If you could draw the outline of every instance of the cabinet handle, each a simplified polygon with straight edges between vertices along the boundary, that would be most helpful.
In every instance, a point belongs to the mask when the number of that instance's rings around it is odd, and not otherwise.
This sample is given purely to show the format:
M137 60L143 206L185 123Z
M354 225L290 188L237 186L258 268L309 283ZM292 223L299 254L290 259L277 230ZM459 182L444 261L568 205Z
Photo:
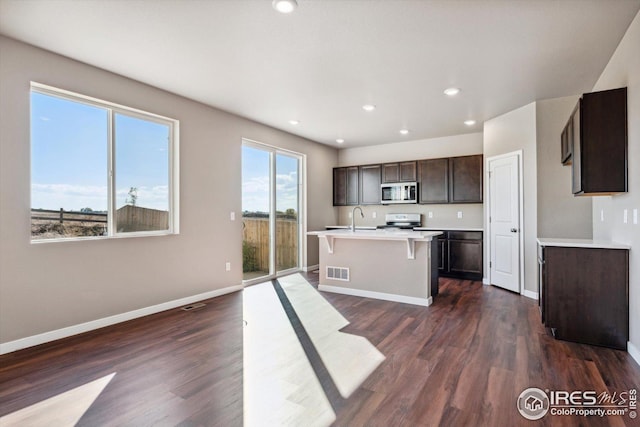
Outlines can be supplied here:
M515 228L511 228L511 230L509 230L513 233L516 233L518 230Z

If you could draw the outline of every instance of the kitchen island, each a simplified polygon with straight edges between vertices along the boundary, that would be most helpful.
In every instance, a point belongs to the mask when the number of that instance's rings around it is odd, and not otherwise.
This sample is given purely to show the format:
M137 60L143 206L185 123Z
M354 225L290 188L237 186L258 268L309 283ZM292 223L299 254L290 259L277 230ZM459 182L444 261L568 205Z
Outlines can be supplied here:
M332 230L310 232L306 234L319 236L320 267L319 290L426 306L430 305L438 291L437 277L437 237L441 232L436 231L369 230L338 229Z

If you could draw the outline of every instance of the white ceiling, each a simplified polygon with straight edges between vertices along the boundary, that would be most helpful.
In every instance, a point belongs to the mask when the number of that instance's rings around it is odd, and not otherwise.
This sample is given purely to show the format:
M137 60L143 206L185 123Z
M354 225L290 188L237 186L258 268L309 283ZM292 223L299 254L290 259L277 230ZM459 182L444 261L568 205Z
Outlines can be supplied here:
M442 0L438 1L380 0L298 0L299 8L288 16L273 10L270 0L83 0L0 0L0 33L319 142L337 146L335 138L345 138L345 148L482 131L483 121L539 99L573 95L590 90L640 7L640 0ZM453 85L463 90L456 98L447 98L442 91ZM369 114L360 107L369 102L378 108ZM397 131L405 126L411 133L403 137ZM462 123L468 119L478 120L471 128ZM289 119L299 119L300 125L290 125Z

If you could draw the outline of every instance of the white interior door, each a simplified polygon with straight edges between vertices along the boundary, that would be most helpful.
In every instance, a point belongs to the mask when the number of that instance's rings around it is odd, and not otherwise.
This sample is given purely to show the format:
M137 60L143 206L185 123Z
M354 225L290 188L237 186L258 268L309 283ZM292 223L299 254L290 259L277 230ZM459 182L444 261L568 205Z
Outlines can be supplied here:
M520 185L519 154L515 154L495 159L489 159L490 205L489 219L490 223L490 274L491 284L516 292L520 293L520 235L521 231L520 218Z

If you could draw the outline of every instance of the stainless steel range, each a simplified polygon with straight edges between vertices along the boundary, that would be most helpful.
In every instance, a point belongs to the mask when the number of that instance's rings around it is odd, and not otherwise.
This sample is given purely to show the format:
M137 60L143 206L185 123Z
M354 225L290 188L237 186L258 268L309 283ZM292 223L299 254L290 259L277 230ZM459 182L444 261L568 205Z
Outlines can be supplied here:
M376 227L379 229L412 229L415 227L421 227L421 214L417 213L410 213L408 214L385 214L385 220L386 224Z

